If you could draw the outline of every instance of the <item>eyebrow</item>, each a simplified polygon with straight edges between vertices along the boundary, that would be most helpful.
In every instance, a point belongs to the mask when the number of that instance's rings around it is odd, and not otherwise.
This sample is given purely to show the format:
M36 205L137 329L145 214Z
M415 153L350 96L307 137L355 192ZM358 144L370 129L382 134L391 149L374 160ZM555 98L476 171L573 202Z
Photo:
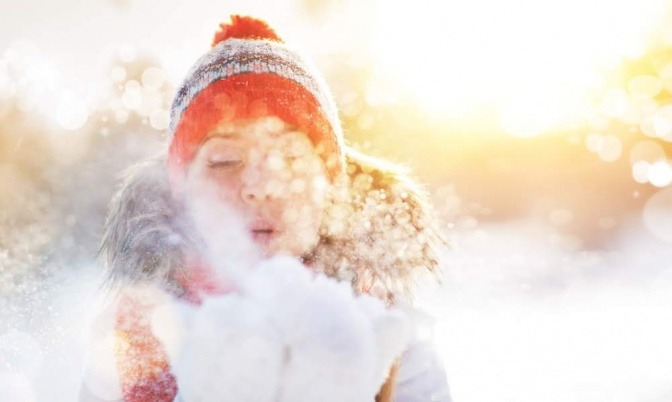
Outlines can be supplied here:
M205 137L202 143L204 144L205 143L210 140L214 138L234 139L238 139L241 138L240 134L237 132L229 132L225 133L217 132L212 132Z

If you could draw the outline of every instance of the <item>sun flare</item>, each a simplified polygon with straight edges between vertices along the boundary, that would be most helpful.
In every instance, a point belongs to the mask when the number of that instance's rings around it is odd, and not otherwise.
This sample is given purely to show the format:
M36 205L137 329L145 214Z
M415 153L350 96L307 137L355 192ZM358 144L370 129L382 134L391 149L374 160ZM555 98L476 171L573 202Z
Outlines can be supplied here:
M570 124L579 120L597 91L604 86L609 71L625 58L635 58L645 51L653 30L658 27L665 13L665 3L661 0L625 1L591 0L547 1L519 0L504 2L493 0L417 1L410 3L397 0L380 1L372 50L376 69L392 82L400 82L409 94L416 98L428 109L442 116L460 117L474 110L493 110L502 128L514 135L525 136L536 135L562 124Z

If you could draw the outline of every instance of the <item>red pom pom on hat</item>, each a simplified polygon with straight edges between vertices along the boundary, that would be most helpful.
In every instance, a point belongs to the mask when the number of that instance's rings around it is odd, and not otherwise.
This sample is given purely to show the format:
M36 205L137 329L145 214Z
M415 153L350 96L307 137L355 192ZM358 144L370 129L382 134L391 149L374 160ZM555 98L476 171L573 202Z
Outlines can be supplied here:
M230 38L249 39L266 39L278 42L284 42L265 21L247 16L231 15L231 23L220 23L220 30L216 32L212 44L213 47L219 43Z

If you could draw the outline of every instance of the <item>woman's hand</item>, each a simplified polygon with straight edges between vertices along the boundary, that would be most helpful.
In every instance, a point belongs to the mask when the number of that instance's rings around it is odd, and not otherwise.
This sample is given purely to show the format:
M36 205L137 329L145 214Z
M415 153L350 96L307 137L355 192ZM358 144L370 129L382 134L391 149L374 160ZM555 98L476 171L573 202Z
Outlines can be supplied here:
M176 341L157 334L178 347L166 347L177 352L171 354L171 364L181 395L186 402L194 400L279 401L291 402L338 401L372 401L384 382L394 361L402 352L410 338L410 322L401 311L386 308L379 300L366 296L354 296L349 284L336 282L323 276L315 276L292 258L276 258L263 263L247 275L239 293L205 299L200 307L181 305L178 310L183 322L181 339Z

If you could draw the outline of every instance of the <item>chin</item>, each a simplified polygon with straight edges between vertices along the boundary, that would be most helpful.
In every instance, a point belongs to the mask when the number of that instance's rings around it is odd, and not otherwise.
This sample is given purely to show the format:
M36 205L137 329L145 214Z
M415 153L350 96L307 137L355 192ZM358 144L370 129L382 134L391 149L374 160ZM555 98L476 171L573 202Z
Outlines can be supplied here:
M280 255L293 257L298 258L305 254L307 252L301 251L307 248L305 247L295 246L278 244L276 243L274 244L272 243L266 246L260 246L261 252L264 258L269 258Z
M312 251L319 241L319 236L314 238L310 235L310 241L299 233L278 231L266 231L252 230L252 240L257 247L262 257L269 258L277 255L281 255L299 258Z

